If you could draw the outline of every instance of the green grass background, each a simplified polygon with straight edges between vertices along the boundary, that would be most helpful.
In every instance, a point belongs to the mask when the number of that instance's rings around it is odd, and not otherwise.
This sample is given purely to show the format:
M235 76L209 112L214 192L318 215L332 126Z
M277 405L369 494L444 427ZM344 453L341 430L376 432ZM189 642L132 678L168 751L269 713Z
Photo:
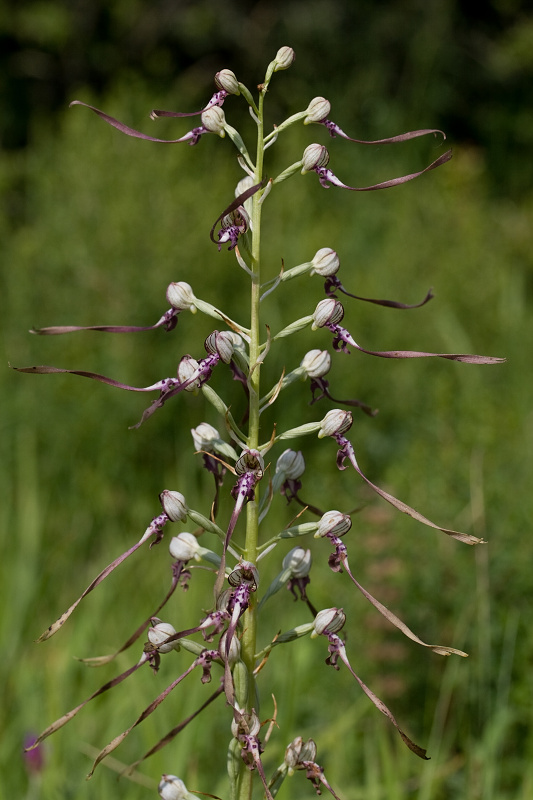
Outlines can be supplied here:
M432 285L436 298L422 309L402 313L345 299L345 323L359 343L371 349L421 349L506 356L503 367L477 367L436 360L393 362L356 354L335 354L330 386L336 397L358 397L381 410L373 420L357 413L351 434L361 466L371 478L439 523L483 536L489 543L473 550L401 516L371 494L351 471L337 473L333 442L295 441L308 461L302 495L324 508L363 508L346 540L352 567L363 584L399 614L423 639L465 649L470 659L443 659L412 644L382 622L344 576L329 573L325 542L311 542L316 566L309 594L317 606L344 606L348 652L359 675L392 709L404 729L430 752L431 762L422 763L409 753L343 668L337 673L325 666L325 644L306 640L275 650L260 679L262 719L273 716L272 692L278 704L278 720L265 759L267 774L281 762L286 744L296 735L315 738L329 781L345 800L530 798L533 790L531 704L532 414L531 410L532 266L531 194L516 201L487 191L485 161L475 147L459 146L451 163L411 184L385 192L362 194L322 189L312 174L281 184L265 205L265 267L267 275L309 259L319 247L334 246L341 258L341 280L355 294L417 302ZM207 233L241 177L229 141L206 137L196 148L159 146L122 137L84 109L75 108L35 131L35 145L0 163L3 355L0 454L2 550L0 565L1 642L0 797L129 799L152 797L161 772L179 773L191 788L227 797L224 778L228 715L220 700L169 747L142 765L135 782L116 775L207 697L196 675L128 738L87 784L84 779L94 751L127 726L188 661L183 653L165 657L158 677L143 671L96 701L44 745L45 770L28 777L21 754L24 735L41 730L139 657L133 650L97 672L72 658L108 653L121 644L164 595L171 577L167 545L139 552L84 601L55 639L39 645L33 642L108 562L138 539L158 509L157 493L166 488L182 490L191 506L207 513L212 484L194 468L189 429L203 420L222 426L201 398L177 397L138 430L128 430L147 404L146 398L70 376L21 376L6 367L45 364L96 371L141 387L173 373L182 354L203 355L202 340L215 326L209 319L182 314L176 331L117 336L89 332L50 338L31 337L27 329L52 324L151 324L166 309L165 288L171 280L188 280L198 295L246 321L247 280L229 252L217 252ZM418 169L441 152L433 142L364 149L312 129L290 131L271 152L271 174L297 159L309 141L329 143L332 169L349 184L361 185ZM319 278L290 281L264 303L266 320L274 332L289 320L311 313L323 292ZM105 110L139 128L152 106L175 107L175 97L151 98L144 84L129 81L106 96ZM333 404L309 406L306 385L290 387L265 420L265 432L320 418ZM329 346L325 332L307 332L274 346L264 372L266 387L298 363L307 348ZM164 616L179 629L195 623L210 603L209 576L195 572L188 594L177 593ZM261 639L307 620L304 606L275 597ZM278 499L269 521L268 536L288 523L296 512ZM227 374L218 368L213 381L236 410L243 406L237 385L224 388ZM279 797L312 797L312 787L297 773ZM357 136L357 110L344 108L333 117ZM161 136L174 137L187 123L156 123ZM265 587L284 553L274 552L266 566ZM271 91L283 93L283 75L278 76ZM227 101L228 119L238 101Z

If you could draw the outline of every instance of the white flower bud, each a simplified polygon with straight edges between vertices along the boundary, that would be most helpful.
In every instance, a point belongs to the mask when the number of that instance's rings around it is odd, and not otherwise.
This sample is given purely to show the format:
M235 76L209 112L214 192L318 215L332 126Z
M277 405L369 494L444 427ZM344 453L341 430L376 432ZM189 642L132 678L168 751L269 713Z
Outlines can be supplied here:
M227 458L237 460L237 455L233 447L221 439L219 432L209 423L204 422L199 424L196 428L191 429L191 433L194 445L196 451L204 451L210 453L218 453Z
M327 118L331 109L331 104L326 98L318 96L312 99L307 108L307 115L304 120L303 124L306 125L312 123L318 123Z
M352 413L349 411L338 409L331 409L325 416L321 422L321 426L318 434L318 438L323 438L327 436L333 436L344 433L351 427L353 420Z
M184 497L180 492L169 490L164 490L159 496L160 501L164 511L171 522L176 522L185 520L189 510Z
M168 286L166 294L167 300L172 307L178 311L189 310L193 313L196 313L195 300L196 300L191 286L187 283L183 281L172 283Z
M191 433L195 449L200 452L201 450L211 452L215 449L213 445L214 441L220 441L220 435L216 428L206 422L202 422L195 428L191 429Z
M183 781L174 775L163 775L158 787L158 792L162 800L196 800L196 796L190 793L187 789Z
M225 116L223 109L218 106L214 106L202 112L201 117L202 124L206 129L206 130L217 134L221 137L225 137L225 132L224 128L226 123Z
M304 174L317 168L323 167L327 165L329 161L329 153L326 147L316 143L308 145L304 151L302 158L302 165L301 174Z
M240 640L234 635L231 640L229 651L228 660L230 667L233 667L240 658L241 648ZM226 648L227 632L224 632L220 638L219 647L219 651L225 659L226 655Z
M295 53L293 49L289 46L283 46L277 51L276 56L274 60L274 72L285 70L291 66L295 59Z
M283 473L286 479L295 480L301 476L305 470L305 461L301 451L297 452L287 448L277 459L275 471L278 472Z
M217 354L225 364L229 364L233 355L234 349L233 342L228 332L224 331L213 331L206 339L204 344L206 351L210 354Z
M313 378L317 378L322 377L329 372L331 365L331 356L328 351L324 350L315 349L308 352L302 360L300 365L305 371L308 377Z
M235 74L231 69L224 69L215 74L215 83L219 88L224 90L229 94L240 95L239 83Z
M338 255L335 250L328 248L321 248L317 252L312 260L311 276L315 273L323 277L327 277L333 275L339 270L340 262Z
M289 769L289 774L292 774L299 761L299 757L303 744L303 740L301 736L298 736L288 745L285 752L284 761Z
M199 367L199 362L190 356L184 356L180 361L177 372L177 376L180 382L183 383L190 380ZM200 386L200 378L198 378L185 387L185 391L196 391Z
M162 644L165 640L176 633L175 628L170 623L160 622L148 630L148 638L151 644L157 648L158 652L162 654L167 653L175 649L179 649L179 644L177 641L166 644Z
M235 469L237 475L242 475L248 472L253 472L257 474L258 480L262 477L264 470L264 461L258 450L245 450L236 462Z
M199 561L201 552L204 548L199 545L197 539L192 533L182 531L179 535L172 538L169 544L169 551L173 558L178 561L188 561L192 559Z
M300 761L304 762L309 761L315 762L317 755L317 746L314 740L310 738L304 744L300 752Z
M312 329L315 330L318 328L331 324L337 324L342 321L344 314L344 309L341 302L333 298L326 298L318 303L313 314L313 320Z
M298 765L306 761L315 762L317 753L316 743L311 739L304 743L302 737L298 736L286 748L284 760L288 767L289 775L293 774Z
M321 518L318 524L317 530L315 534L315 538L323 537L329 534L339 537L343 536L351 528L352 524L350 516L334 509L325 513Z
M322 610L316 615L314 623L314 630L310 637L314 638L319 635L324 634L335 633L341 629L344 625L346 620L346 616L342 609L332 608Z
M292 578L302 578L308 575L311 567L312 559L311 552L309 549L305 550L304 548L297 546L287 553L283 560L282 564L283 570L290 569Z

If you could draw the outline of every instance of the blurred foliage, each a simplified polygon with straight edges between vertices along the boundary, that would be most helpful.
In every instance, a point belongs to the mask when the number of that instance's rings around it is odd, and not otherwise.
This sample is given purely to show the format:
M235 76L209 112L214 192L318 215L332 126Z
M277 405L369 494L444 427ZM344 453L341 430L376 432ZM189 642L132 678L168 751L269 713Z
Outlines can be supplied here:
M229 252L218 252L207 236L240 176L229 141L205 136L197 147L168 147L124 138L83 108L61 109L75 95L138 128L173 138L188 122L146 119L150 108L200 108L212 91L212 76L222 65L259 77L279 43L295 44L298 62L276 78L269 99L273 123L317 94L337 95L333 118L347 131L377 136L449 120L464 141L448 165L396 190L358 195L320 187L312 174L279 185L265 206L265 267L269 276L312 257L318 247L335 246L341 257L343 284L355 294L417 302L432 285L437 297L425 308L403 313L346 299L345 324L362 346L506 355L509 363L494 369L431 360L397 363L356 354L335 356L330 385L336 397L357 397L381 409L374 419L356 415L352 438L362 467L370 477L438 522L486 537L490 545L475 551L422 528L369 494L352 472L336 473L333 442L299 441L309 465L301 494L319 505L361 510L346 541L357 578L423 637L470 651L468 662L428 655L383 626L344 575L330 574L324 542L311 542L318 571L311 588L316 605L343 605L349 615L347 648L361 676L390 706L415 740L429 743L432 761L421 766L396 742L345 670L333 673L319 644L306 641L273 655L262 674L262 717L272 715L270 692L275 691L283 734L316 736L326 773L344 800L379 798L529 800L533 786L531 706L531 499L533 436L531 392L533 204L525 167L512 161L527 141L529 105L504 111L502 103L520 95L528 58L527 21L519 3L488 4L482 21L470 18L460 5L403 3L375 5L308 2L239 4L189 3L32 3L3 5L2 26L13 42L4 88L15 93L7 114L23 120L30 134L10 131L8 156L0 161L0 231L4 253L0 287L4 361L19 366L42 363L96 371L141 387L173 373L182 354L200 355L214 321L182 314L176 331L117 336L87 332L65 337L30 337L26 329L53 324L151 324L166 310L165 289L171 280L189 280L197 294L239 318L247 317L247 281ZM170 582L167 544L139 553L84 602L57 638L38 646L32 642L114 556L136 541L159 508L157 495L164 487L183 491L191 505L205 512L212 483L190 468L190 429L203 419L220 426L201 398L177 397L137 431L127 431L148 403L141 397L69 375L31 376L0 373L0 480L2 485L0 577L1 637L6 644L1 664L0 787L10 797L141 799L155 790L117 780L103 764L88 785L83 781L92 747L102 746L149 703L186 657L165 660L159 677L138 674L130 687L105 695L45 744L46 768L42 776L26 776L20 744L138 657L126 652L116 667L93 671L71 659L113 651L152 609ZM363 184L419 169L435 156L435 142L415 141L393 148L359 148L314 128L292 130L268 153L271 175L297 159L312 138L329 145L334 172L351 184ZM190 787L224 796L226 718L221 706L140 769L143 776L182 771ZM206 698L195 677L113 754L126 765ZM263 304L273 332L289 319L310 313L323 294L320 278L287 283ZM298 364L305 350L330 344L325 332L306 332L273 348L265 369L265 386ZM283 425L321 418L331 403L308 406L308 386L292 386L283 396ZM206 601L206 581L196 572L188 594L173 599L167 614L193 623ZM267 620L274 634L290 610L292 625L302 621L304 608L278 597ZM49 53L50 94L40 68L14 53ZM483 102L494 111L492 132L481 126L481 75L488 88ZM297 511L279 502L271 524L287 525ZM223 390L236 413L243 408L238 384ZM310 796L299 774L290 781L292 798ZM472 41L495 58L475 68ZM232 123L243 102L231 97L224 106ZM286 740L275 731L272 752L281 760ZM277 404L265 418L265 431L282 417ZM501 96L489 70L508 77ZM511 129L526 138L509 146ZM222 389L224 377L215 370L214 385Z
M7 149L26 145L45 117L54 114L86 86L99 93L111 91L118 82L141 77L150 83L154 95L178 96L182 107L197 104L202 90L221 66L231 66L238 75L259 75L281 43L292 45L298 54L298 75L289 77L287 98L300 99L310 86L314 95L325 94L334 102L335 114L348 96L358 130L370 139L374 130L387 130L420 119L421 127L431 124L445 129L452 141L468 142L484 149L493 191L508 193L528 190L533 178L530 154L533 143L533 17L530 5L522 0L493 0L476 6L456 0L386 0L377 6L372 0L256 0L227 0L222 7L213 0L121 0L111 3L100 0L0 0L0 100L4 109L0 126L0 140Z

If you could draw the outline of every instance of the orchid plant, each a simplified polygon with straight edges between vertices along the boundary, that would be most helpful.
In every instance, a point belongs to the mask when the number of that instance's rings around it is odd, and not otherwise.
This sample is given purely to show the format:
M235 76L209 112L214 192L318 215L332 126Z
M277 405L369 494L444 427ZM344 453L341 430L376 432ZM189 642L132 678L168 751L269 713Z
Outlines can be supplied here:
M139 547L159 545L169 527L188 522L194 531L183 530L169 539L173 578L167 594L114 654L85 660L94 665L107 663L129 648L138 649L131 666L46 728L33 744L34 748L78 714L89 701L115 687L146 664L156 673L162 657L169 658L180 648L190 654L190 664L128 726L99 752L90 773L183 682L193 673L214 686L199 709L168 732L131 766L130 770L175 739L194 718L222 696L228 720L228 800L250 800L254 794L273 800L287 777L302 771L319 795L323 789L337 797L318 759L316 741L298 736L288 743L279 767L268 773L264 752L274 726L265 726L258 703L257 677L275 650L310 635L334 670L343 664L375 707L390 721L407 747L423 760L427 752L405 733L388 707L359 677L341 634L347 615L338 607L316 609L311 594L312 551L304 545L310 535L330 543L329 566L333 573L343 572L377 611L410 640L443 656L467 654L445 645L427 643L359 583L349 563L347 540L352 521L347 511L319 508L301 496L304 452L285 448L290 440L298 445L308 435L336 442L336 469L351 468L377 495L404 514L465 544L478 545L483 540L436 524L370 480L360 466L348 434L355 410L374 416L375 410L357 399L339 400L333 396L326 378L333 359L327 348L304 353L299 364L283 372L274 386L265 389L261 377L263 362L283 340L308 328L329 330L333 350L343 359L352 349L374 357L399 359L433 357L473 364L497 364L504 359L473 355L398 350L380 351L358 344L342 323L345 311L339 295L398 309L418 308L432 299L431 291L416 305L350 294L339 278L340 258L329 245L318 250L311 259L273 275L263 275L262 214L283 180L314 172L322 186L358 191L375 191L403 184L450 161L450 149L420 171L361 188L345 184L328 166L329 152L320 142L307 145L301 159L271 178L264 163L267 152L292 125L323 125L331 136L364 145L398 143L424 136L446 137L440 130L420 129L372 142L352 138L330 119L330 103L323 96L312 99L308 106L267 131L265 124L265 101L274 74L293 65L294 51L283 46L269 65L256 97L228 68L215 75L217 91L199 113L200 124L177 139L165 140L137 131L96 108L76 100L71 105L85 106L123 134L154 142L197 144L204 135L227 136L236 148L236 157L244 173L232 200L211 227L210 236L219 251L227 246L250 285L249 319L244 323L203 299L183 279L170 284L165 295L169 307L152 326L49 327L31 331L42 336L89 330L113 333L176 329L179 315L189 312L211 316L219 327L205 339L205 357L182 356L175 376L163 378L146 387L132 386L97 373L46 366L16 368L25 373L71 373L129 391L156 394L134 427L142 424L182 392L201 392L220 417L219 429L201 420L192 431L194 449L215 482L210 506L200 511L190 507L180 490L163 490L159 497L162 508L136 542L104 568L74 603L41 635L40 642L51 638L67 621L82 600ZM262 313L261 301L291 279L304 280L316 275L324 280L324 297L313 310L279 330L271 330ZM204 599L208 613L199 613L197 625L183 631L159 615L177 588L186 586L194 564L202 563L213 572L212 596ZM282 395L293 383L310 380L311 404L321 401L337 404L314 421L285 430L280 422L270 431L261 424L263 412L276 404L282 420ZM262 640L261 620L270 599L283 588L302 600L308 618L283 620L284 626L271 642ZM241 420L236 420L223 397L209 385L215 368L242 385L246 410ZM246 102L256 131L255 149L249 148L239 132L227 122L223 105L238 96ZM299 507L284 529L273 531L267 517L281 496ZM180 777L168 774L162 776L158 792L164 800L193 797ZM279 573L266 589L260 590L262 560L279 560ZM228 519L219 518L220 493L229 491L234 505ZM154 110L151 118L195 116L188 113Z

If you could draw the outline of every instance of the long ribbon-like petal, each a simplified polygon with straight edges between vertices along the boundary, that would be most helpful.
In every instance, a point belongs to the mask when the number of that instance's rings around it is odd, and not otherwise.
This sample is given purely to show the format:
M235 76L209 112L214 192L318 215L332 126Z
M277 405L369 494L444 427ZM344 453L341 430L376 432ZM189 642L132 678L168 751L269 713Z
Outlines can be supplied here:
M171 586L165 597L152 614L138 626L136 630L120 648L114 653L105 656L85 658L79 658L80 661L91 666L100 666L110 662L114 659L121 653L127 649L139 638L150 623L151 619L156 616L166 604L174 592L179 582L182 572L183 562L179 562L181 569L174 569Z
M440 531L466 544L473 545L484 543L484 540L468 534L439 526L402 501L396 498L369 480L359 467L351 443L344 437L339 437L337 441L342 445L338 455L338 464L339 468L343 469L342 462L344 458L348 458L353 467L368 485L381 497L400 511L410 516L416 520L432 528Z
M445 141L446 137L444 132L438 129L422 129L408 132L391 137L377 140L362 140L353 138L349 136L335 123L327 119L320 122L319 124L323 124L328 128L330 135L334 138L338 135L345 139L359 144L368 145L374 145L400 143L416 138L430 134L440 134Z
M62 716L43 731L32 744L31 750L42 742L42 741L65 725L68 722L88 703L93 699L122 682L140 667L149 660L150 655L144 652L138 663L121 674L108 682L101 687L89 697L73 709Z
M146 759L160 750L168 744L196 717L219 696L223 693L224 689L222 682L217 689L199 708L162 738L148 751L138 760L133 763L126 769L125 774L129 774L135 770L138 765Z
M107 566L91 583L74 603L36 640L39 643L50 638L60 629L83 599L91 592L113 571L131 555L149 538L153 535L157 536L161 534L161 527L153 524L147 529L139 541ZM155 519L155 521L162 519L163 515Z
M352 668L347 656L344 645L342 641L337 634L331 634L328 636L330 643L334 644L336 651L343 662L347 667L362 689L372 702L391 722L397 730L400 736L408 748L419 757L424 760L429 760L426 754L426 750L415 743L402 731L393 714L378 696L374 694L370 688L362 681Z
M370 603L390 622L394 625L413 641L429 649L438 654L446 656L454 654L465 657L469 654L454 648L445 646L428 644L424 642L399 618L378 600L371 595L355 578L350 569L347 556L341 556L342 563L353 583Z
M161 139L150 136L134 129L117 120L91 105L74 99L70 104L70 108L74 105L80 105L90 109L107 123L126 135L136 138L159 143L178 143L192 140L194 136L193 132L189 132L184 136L180 138L172 140Z
M429 171L434 169L450 160L452 156L452 149L447 151L425 168L417 172L402 176L369 186L365 187L353 187L345 184L337 178L331 170L325 167L318 167L314 170L318 175L321 185L325 188L329 188L328 184L330 183L335 186L353 191L371 191L388 188L405 183L414 179Z

